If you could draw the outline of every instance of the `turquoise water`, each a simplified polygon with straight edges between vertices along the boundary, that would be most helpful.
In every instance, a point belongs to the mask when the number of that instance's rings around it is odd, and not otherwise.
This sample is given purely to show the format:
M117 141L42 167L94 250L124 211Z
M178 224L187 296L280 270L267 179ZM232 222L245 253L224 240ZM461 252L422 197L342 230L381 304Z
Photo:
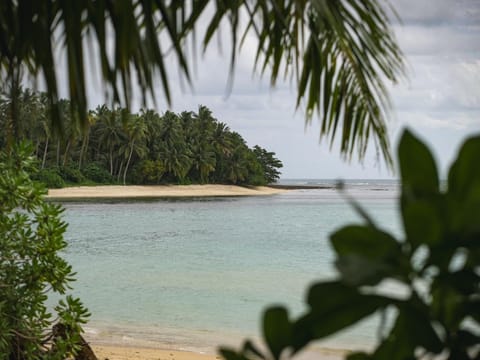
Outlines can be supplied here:
M94 342L119 342L127 345L150 344L169 345L180 349L209 350L219 343L236 344L246 336L257 336L261 310L271 303L285 303L294 314L300 314L303 309L303 299L307 285L316 280L334 276L333 255L328 243L328 236L332 231L345 224L360 221L350 206L335 190L297 190L273 196L257 197L70 203L63 204L66 209L64 219L70 224L66 235L69 245L66 257L78 274L73 293L81 298L92 314L87 330L87 337ZM378 182L351 185L350 193L359 200L382 227L400 234L395 204L396 187L392 183ZM370 322L336 340L330 340L329 346L349 347L353 345L367 345L374 341L374 323Z

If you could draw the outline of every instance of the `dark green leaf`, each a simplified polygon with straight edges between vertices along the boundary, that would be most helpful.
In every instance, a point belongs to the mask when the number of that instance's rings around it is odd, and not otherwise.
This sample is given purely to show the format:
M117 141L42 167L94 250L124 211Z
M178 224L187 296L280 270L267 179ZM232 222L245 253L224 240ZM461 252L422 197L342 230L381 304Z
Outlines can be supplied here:
M347 303L343 303L344 299L336 294L330 295L336 300L340 302L339 306L329 309L327 313L320 303L308 313L293 324L294 334L292 345L295 352L304 347L311 341L324 338L345 329L377 311L387 305L388 301L379 297L371 296L359 296L352 299Z
M340 303L350 302L350 298L358 298L359 294L357 290L338 281L333 281L329 282L323 282L317 283L311 286L307 295L307 304L313 309L324 309L319 312L326 312L336 308Z
M339 256L354 255L360 256L370 260L380 259L396 255L399 253L400 249L399 243L389 234L371 226L365 226L351 225L343 228L331 235L331 242L336 252Z
M471 331L465 330L461 330L457 332L456 337L457 346L462 349L467 349L474 346L478 346L479 343L480 345L480 335L472 333Z
M307 300L310 310L306 314L293 324L293 350L297 351L313 340L320 339L346 328L391 303L391 299L379 296L361 294L356 289L336 281L330 282L317 283L310 288Z
M374 285L389 276L406 276L403 269L400 265L402 257L399 243L392 237L388 234L372 226L347 226L338 231L331 236L331 242L338 256L338 258L335 263L342 276L343 281L351 285Z
M437 354L441 352L443 348L443 344L433 328L427 315L408 304L399 308L399 312L394 325L388 337L379 345L374 354L374 358L398 360L411 359L415 358L414 354L416 349L421 348L425 349L433 353Z
M448 187L449 193L459 199L465 199L468 197L473 197L478 199L480 196L480 166L478 166L479 162L480 146L480 135L466 140L460 150L457 158L450 169L448 179Z
M406 240L415 247L425 244L432 247L442 241L442 224L436 208L430 202L419 200L409 201L407 198L402 205L402 216L407 239Z
M474 137L467 140L463 145L456 159L449 172L448 183L449 190L448 194L449 216L450 227L460 241L468 241L472 243L480 236L480 172L478 164L478 160L480 151L480 137Z
M289 346L291 342L292 330L290 322L288 318L288 313L286 309L282 307L272 307L265 311L263 319L263 333L267 344L274 358L279 359L283 350Z
M356 286L371 285L375 285L377 284L386 278L395 276L399 271L391 264L387 261L373 261L357 255L348 255L341 257L335 261L336 267L340 273L344 282L350 285Z
M455 331L460 323L463 319L463 309L465 300L462 295L453 288L447 284L436 285L432 290L432 298L431 307L433 318L439 319L451 332Z
M434 287L438 284L447 284L457 290L460 294L466 295L473 294L479 290L480 282L480 275L476 273L473 269L462 269L462 270L451 272L446 272L441 274L436 277L435 281L432 286Z
M256 346L249 340L246 340L244 344L242 350L243 354L244 354L248 357L252 357L248 355L253 355L261 359L266 359L266 357L262 354L260 350L258 350Z
M405 130L401 138L398 151L399 163L402 181L402 195L408 197L426 197L439 192L439 183L438 174L435 162L431 153L425 145L408 130Z

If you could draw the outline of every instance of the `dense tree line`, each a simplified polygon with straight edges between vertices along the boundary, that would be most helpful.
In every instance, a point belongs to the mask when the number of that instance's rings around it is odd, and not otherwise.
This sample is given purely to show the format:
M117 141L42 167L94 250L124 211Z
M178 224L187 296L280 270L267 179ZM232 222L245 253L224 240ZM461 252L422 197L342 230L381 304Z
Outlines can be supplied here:
M220 183L250 185L261 185L275 182L279 177L282 164L273 153L258 146L250 149L240 134L230 130L228 126L214 118L211 111L206 106L200 106L197 113L185 111L179 114L168 111L161 115L152 110L142 110L138 113L132 113L124 108L111 109L104 105L89 112L87 129L80 129L69 100L59 100L63 128L52 132L47 96L27 89L19 91L15 97L1 97L0 102L0 147L8 144L8 134L14 134L16 140L25 139L33 143L40 170L36 177L51 187L60 187L67 183L113 183L152 184L175 183L183 184L194 183ZM18 113L18 120L11 123L9 111L14 107Z

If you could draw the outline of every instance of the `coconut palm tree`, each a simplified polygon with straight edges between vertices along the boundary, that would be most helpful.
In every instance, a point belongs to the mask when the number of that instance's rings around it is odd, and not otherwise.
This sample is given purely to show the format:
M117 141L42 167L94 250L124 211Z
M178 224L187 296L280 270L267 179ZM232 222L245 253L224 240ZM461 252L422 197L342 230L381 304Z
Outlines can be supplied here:
M86 131L83 132L81 143L81 147L79 153L78 165L78 169L81 170L83 163L84 159L86 158L89 146L91 131L92 126L94 126L97 118L96 117L94 112L93 111L89 111L88 116L88 125Z
M198 175L193 177L198 178L202 184L207 183L208 181L209 174L215 170L216 162L215 153L210 145L208 148L207 146L203 147L199 146L200 147L195 147L191 157L192 159L192 166L191 170L195 170Z
M59 94L57 80L60 76L68 80L69 95L83 128L87 128L86 64L87 51L93 42L99 50L89 55L97 61L99 72L109 98L128 107L133 89L131 84L138 83L144 100L150 95L156 99L154 86L158 73L166 102L171 103L168 56L175 59L186 81L191 84L190 70L192 59L186 57L186 44L201 27L203 32L201 47L206 50L224 23L230 25L231 59L231 80L239 51L247 37L256 39L256 54L254 66L275 85L279 77L291 78L297 86L297 106L304 108L307 122L317 113L321 123L321 135L331 142L339 135L342 155L350 158L356 148L360 158L365 154L369 138L373 138L387 162L391 162L385 122L389 106L385 79L395 82L403 71L403 61L390 27L388 15L382 3L376 0L359 0L341 1L321 0L195 1L181 0L168 2L153 0L96 1L92 0L74 1L46 0L42 1L7 0L0 2L0 63L3 69L0 78L13 91L18 88L24 73L44 80L52 110L53 129L63 129L58 107ZM57 46L65 51L67 66L58 66Z
M42 130L43 128L44 138L43 136L44 144L42 159L41 164L41 169L44 169L45 167L48 152L50 137L51 139L51 132L49 126L48 127L49 122L46 118L41 121Z
M215 149L216 153L220 154L224 156L228 156L232 151L232 143L227 135L230 131L229 127L225 123L217 122L213 131L212 136L212 143Z
M162 162L167 172L177 180L183 183L192 165L192 161L189 152L187 148L177 147L173 147L167 148L162 152Z
M191 170L192 178L199 178L201 183L206 183L208 180L209 174L215 170L216 160L215 153L215 149L212 142L212 136L216 121L213 117L211 112L206 106L199 106L197 114L192 113L188 128L189 135L189 139L186 141L192 155L192 166Z
M62 136L57 136L58 140L57 142L58 146L57 151L58 154L61 148L60 145L63 145L62 166L66 166L69 159L70 153L75 146L80 137L81 130L78 127L79 124L76 118L78 115L77 113L70 110L72 105L70 101L63 99L60 100L60 108L61 114L63 121L64 127ZM87 132L83 132L84 134Z
M121 143L125 140L126 136L123 130L120 118L121 117L120 110L111 111L105 106L101 106L96 109L96 116L102 121L98 121L99 125L96 129L97 134L96 135L99 147L106 149L106 153L108 153L108 158L110 169L110 174L112 177L115 173L115 166L116 154Z
M128 117L125 128L125 132L127 136L127 142L123 152L126 158L126 162L123 174L123 184L126 185L126 179L129 168L131 162L132 156L135 152L136 155L143 156L147 150L145 144L145 140L147 128L146 124L140 117L135 115L132 115Z
M230 132L228 135L229 141L232 145L232 152L223 162L221 169L223 173L221 176L228 182L235 184L245 181L248 175L248 161L247 159L249 150L247 145L245 141L239 133L235 132Z
M0 113L4 123L3 125L6 130L12 132L17 140L24 139L34 138L37 133L44 131L41 123L44 119L45 111L45 104L42 100L42 95L35 92L29 89L24 89L20 87L13 93L4 94L0 94ZM39 149L38 142L35 148L37 154ZM13 117L13 113L16 113L16 118Z
M191 153L187 143L186 142L184 130L179 116L172 112L168 111L163 115L161 125L159 138L161 146L160 155L160 160L162 160L168 173L169 173L178 179L183 182L190 169L192 164Z

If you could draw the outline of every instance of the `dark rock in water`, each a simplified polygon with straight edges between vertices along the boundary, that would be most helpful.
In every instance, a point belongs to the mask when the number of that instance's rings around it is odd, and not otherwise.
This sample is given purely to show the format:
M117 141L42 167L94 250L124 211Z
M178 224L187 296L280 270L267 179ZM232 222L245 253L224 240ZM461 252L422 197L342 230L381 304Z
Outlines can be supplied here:
M269 184L268 187L279 189L292 190L305 190L324 189L335 189L335 185L293 185L273 184Z

